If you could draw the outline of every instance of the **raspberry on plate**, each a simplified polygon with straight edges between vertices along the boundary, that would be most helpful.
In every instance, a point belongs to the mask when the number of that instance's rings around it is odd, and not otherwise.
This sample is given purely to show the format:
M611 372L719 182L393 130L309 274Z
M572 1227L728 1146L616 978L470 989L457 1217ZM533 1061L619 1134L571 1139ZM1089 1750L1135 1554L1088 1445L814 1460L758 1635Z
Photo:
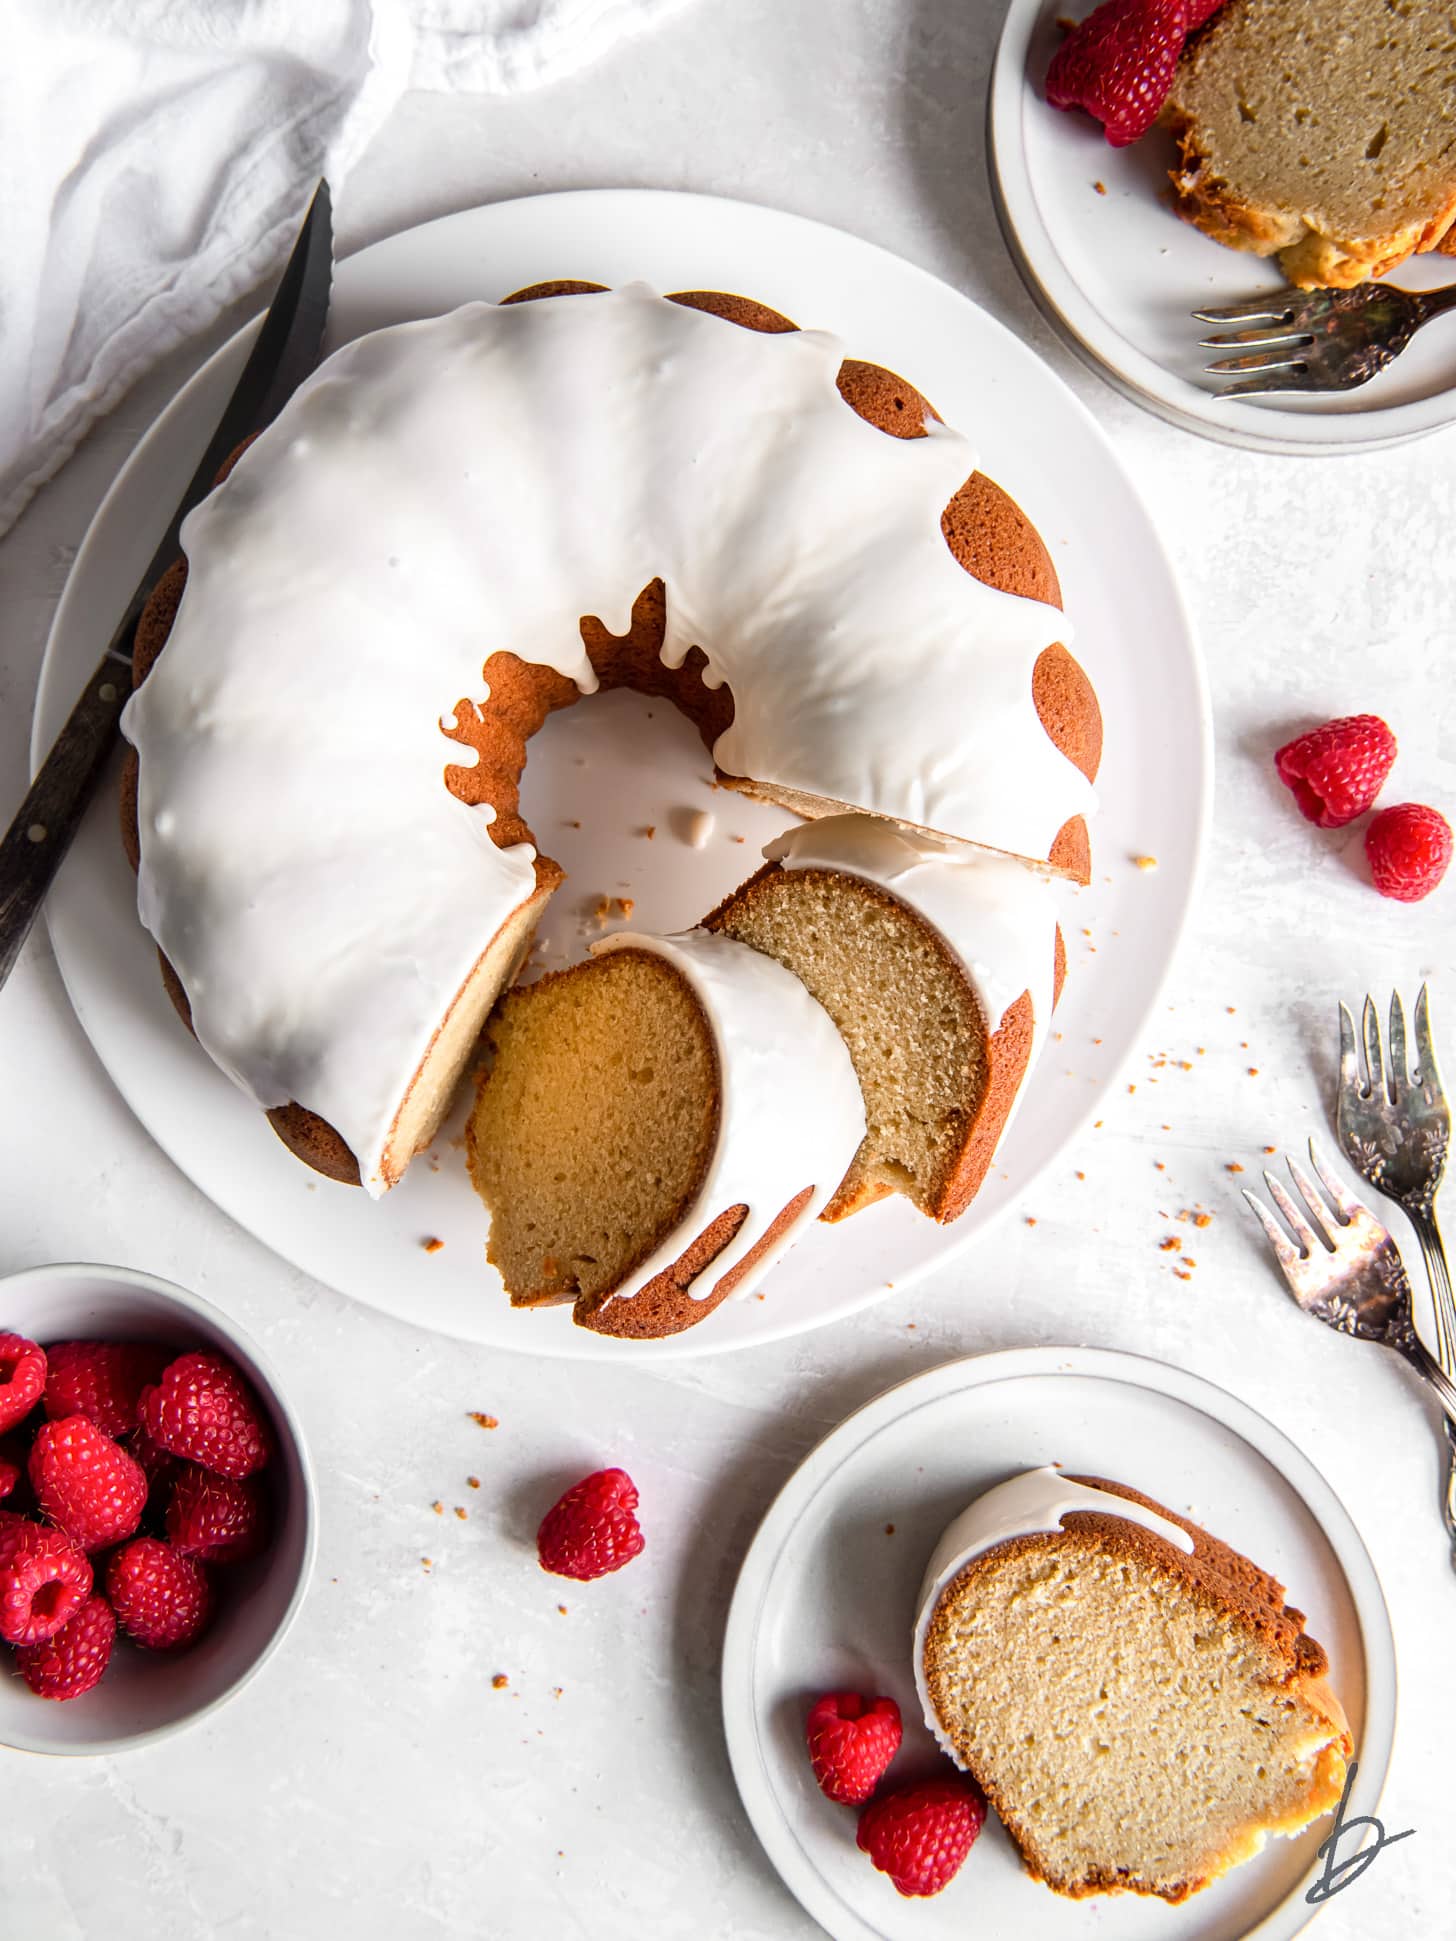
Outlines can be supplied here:
M35 1343L20 1335L0 1332L0 1434L23 1421L41 1397L46 1383L47 1362L44 1351Z
M235 1481L186 1463L177 1479L166 1510L166 1535L177 1550L212 1564L238 1563L250 1559L264 1549L268 1533L268 1504L260 1478Z
M63 1627L46 1641L18 1649L16 1664L30 1691L43 1698L65 1702L85 1694L99 1682L109 1664L117 1622L109 1604L100 1594L92 1594Z
M60 1630L82 1605L92 1589L93 1575L89 1560L62 1531L0 1511L0 1639L19 1647L43 1642Z
M203 1564L160 1539L144 1537L133 1540L113 1555L107 1570L106 1589L120 1626L138 1646L157 1651L179 1650L193 1643L205 1629L212 1615L214 1600L211 1581Z
M1389 807L1374 817L1365 834L1365 845L1375 887L1381 895L1405 902L1418 902L1430 894L1442 880L1451 861L1453 842L1451 826L1439 812L1422 805L1406 803Z
M1302 815L1323 828L1341 828L1369 810L1393 767L1397 751L1396 739L1387 724L1378 715L1364 714L1334 719L1294 739L1277 750L1273 761L1280 778L1291 790Z
M48 1366L44 1396L45 1413L53 1420L82 1414L111 1438L119 1438L136 1427L139 1398L144 1387L159 1380L173 1353L159 1344L73 1340L54 1344L46 1350Z
M1058 109L1081 108L1103 123L1108 144L1119 147L1134 142L1151 127L1166 100L1189 28L1188 0L1105 0L1064 39L1049 67L1045 91L1048 102Z
M147 1502L147 1477L133 1458L83 1414L64 1419L45 1423L37 1433L29 1459L29 1475L40 1510L86 1552L127 1538L136 1530Z
M901 1715L895 1700L881 1696L868 1701L856 1693L838 1692L822 1696L810 1709L805 1730L812 1768L819 1786L830 1800L858 1806L869 1799L896 1754L902 1739Z
M173 1454L187 1458L216 1473L240 1480L263 1468L269 1458L271 1439L261 1407L239 1371L214 1353L194 1352L177 1357L166 1367L157 1383L144 1389L139 1404L139 1423L155 1443Z
M867 1806L860 1817L856 1842L904 1897L926 1897L939 1893L958 1872L986 1821L986 1802L978 1786L966 1775L902 1787Z
M639 1499L635 1485L622 1469L612 1468L590 1474L566 1492L543 1519L538 1532L538 1556L543 1570L582 1581L589 1581L619 1569L642 1551L645 1542L635 1511Z

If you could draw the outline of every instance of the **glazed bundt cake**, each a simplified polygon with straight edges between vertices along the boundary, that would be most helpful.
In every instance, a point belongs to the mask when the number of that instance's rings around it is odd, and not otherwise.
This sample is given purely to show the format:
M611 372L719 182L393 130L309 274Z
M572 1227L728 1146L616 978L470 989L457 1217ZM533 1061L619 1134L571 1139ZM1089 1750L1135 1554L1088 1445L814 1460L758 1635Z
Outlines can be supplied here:
M596 1332L646 1338L679 1332L705 1318L731 1291L748 1292L830 1197L861 1140L865 1117L851 1061L829 1018L796 978L767 956L701 929L668 939L619 934L598 944L589 961L508 993L488 1028L491 1060L466 1131L471 1177L492 1218L487 1252L517 1307L572 1303L575 1322Z
M490 1005L510 980L560 868L537 850L518 808L528 737L548 714L598 687L627 684L672 700L700 729L722 781L807 815L866 810L1083 878L1101 722L1089 682L1064 646L1051 561L1030 524L908 384L742 298L559 286L376 333L330 357L185 525L186 562L159 588L138 632L124 820L139 873L139 905L179 1008L220 1067L264 1106L288 1145L317 1169L382 1193L433 1134Z
M1124 1485L1042 1469L1023 1474L981 1496L946 1532L927 1569L915 1637L916 1677L928 1724L952 1758L978 1780L1033 1875L1067 1896L1126 1890L1177 1903L1260 1850L1269 1834L1295 1834L1338 1804L1353 1746L1348 1722L1328 1680L1328 1661L1273 1577L1194 1524Z
M1063 963L1053 881L1011 858L926 836L874 818L840 815L804 825L767 846L768 864L705 919L705 927L765 952L792 970L833 1019L850 1052L866 1105L866 1137L822 1218L836 1221L896 1191L940 1222L956 1219L977 1192L1046 1034Z

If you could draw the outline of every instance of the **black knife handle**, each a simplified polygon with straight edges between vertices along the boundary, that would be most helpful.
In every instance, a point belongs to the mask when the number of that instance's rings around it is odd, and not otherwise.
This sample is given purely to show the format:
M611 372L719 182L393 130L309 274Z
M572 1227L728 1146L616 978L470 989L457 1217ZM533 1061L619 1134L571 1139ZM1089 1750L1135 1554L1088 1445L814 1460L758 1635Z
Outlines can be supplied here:
M129 670L123 661L108 656L92 675L0 845L0 988L6 982L52 881L79 826L94 784L112 752L119 715L132 688Z

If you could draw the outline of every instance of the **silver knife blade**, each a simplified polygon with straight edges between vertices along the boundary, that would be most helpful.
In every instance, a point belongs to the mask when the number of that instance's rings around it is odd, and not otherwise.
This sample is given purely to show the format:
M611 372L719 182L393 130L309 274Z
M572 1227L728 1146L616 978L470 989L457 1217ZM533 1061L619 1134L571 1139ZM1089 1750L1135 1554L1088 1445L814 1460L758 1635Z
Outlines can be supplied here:
M211 490L223 462L243 440L265 428L317 364L328 311L332 273L332 213L328 185L321 180L273 298L227 406L93 674L31 786L0 845L0 989L8 977L114 746L120 714L131 689L132 634L152 587L178 556L180 528L186 516Z

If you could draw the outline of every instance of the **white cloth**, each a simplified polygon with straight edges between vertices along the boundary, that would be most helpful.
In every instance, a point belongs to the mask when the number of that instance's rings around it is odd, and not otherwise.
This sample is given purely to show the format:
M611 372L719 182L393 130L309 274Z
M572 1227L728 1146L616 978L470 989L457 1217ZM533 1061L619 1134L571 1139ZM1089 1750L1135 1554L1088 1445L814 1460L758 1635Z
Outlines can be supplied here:
M0 96L0 533L9 528L34 490L62 464L86 431L161 354L193 334L282 263L316 178L326 174L334 193L401 95L410 88L507 92L538 86L590 61L619 35L669 11L680 0L4 0Z

